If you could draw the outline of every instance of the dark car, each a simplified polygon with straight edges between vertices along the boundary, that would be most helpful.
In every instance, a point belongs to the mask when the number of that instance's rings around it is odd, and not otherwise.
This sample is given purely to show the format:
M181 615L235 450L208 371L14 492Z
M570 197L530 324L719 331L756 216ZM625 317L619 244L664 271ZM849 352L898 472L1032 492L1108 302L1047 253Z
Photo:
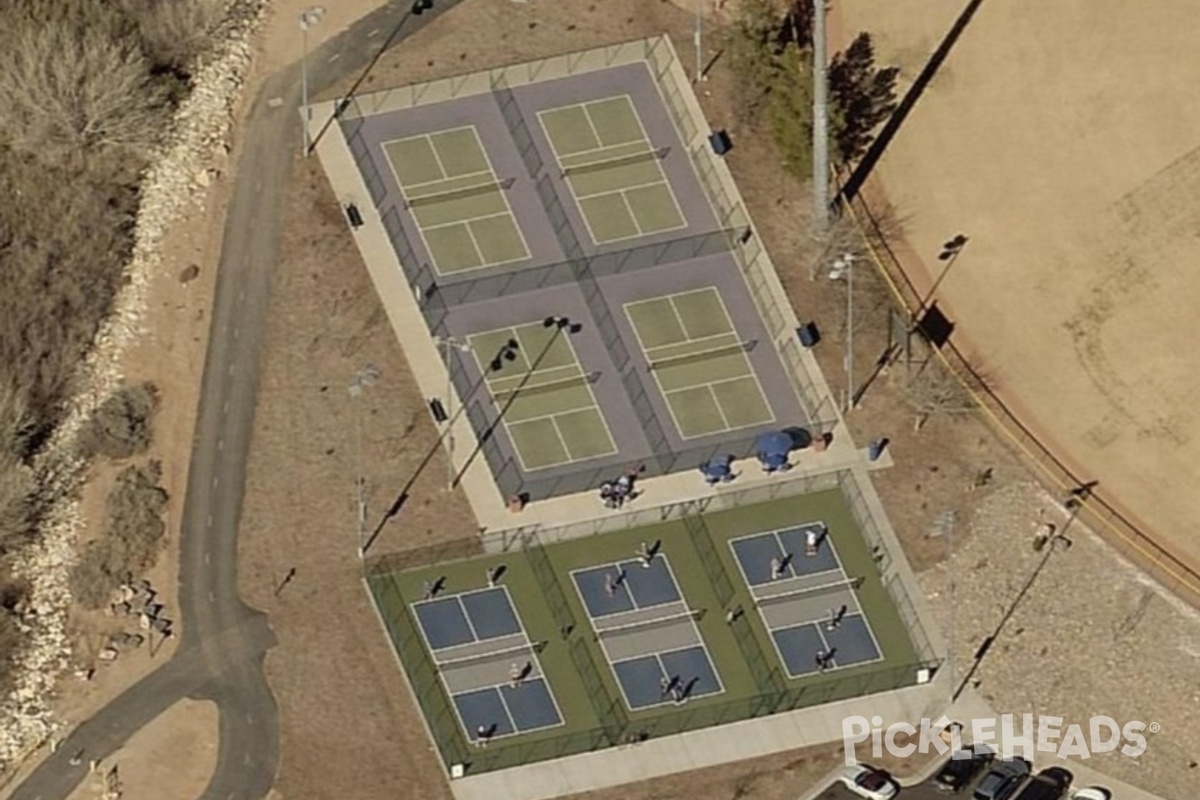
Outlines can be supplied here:
M1030 769L1028 763L1021 759L1013 759L995 762L990 770L979 783L972 795L973 800L1009 800L1029 773Z
M1055 767L1044 770L1030 780L1013 800L1060 800L1065 794L1073 779L1073 775L1067 770Z
M995 758L993 753L979 750L975 751L964 750L955 752L935 778L935 786L940 790L947 792L960 792Z

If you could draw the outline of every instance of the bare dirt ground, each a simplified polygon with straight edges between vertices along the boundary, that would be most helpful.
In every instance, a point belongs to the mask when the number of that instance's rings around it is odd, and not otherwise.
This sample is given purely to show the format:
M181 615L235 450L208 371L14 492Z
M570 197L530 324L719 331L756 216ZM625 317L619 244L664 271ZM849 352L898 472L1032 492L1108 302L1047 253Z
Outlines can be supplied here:
M92 800L101 796L102 780L115 766L120 783L122 800L192 800L202 793L216 764L218 713L213 703L183 700L168 709L159 717L136 734L70 795L69 800Z
M368 363L379 367L381 379L361 395L368 524L373 526L437 436L317 163L298 163L282 258L273 277L272 305L241 540L242 587L248 601L269 611L280 644L267 659L268 675L281 709L282 751L277 791L281 797L386 797L401 780L417 797L446 797L448 792L412 701L362 587L355 552L355 406L347 386ZM682 49L689 40L692 17L666 3L623 0L604 4L534 5L467 4L384 58L366 84L373 89L514 61L518 42L520 60L671 30ZM443 489L445 464L437 454L398 519L386 527L375 552L417 547L472 536L476 528L464 499ZM690 793L769 798L795 792L798 754L764 763L749 762L671 779ZM777 194L787 193L789 205L799 205L800 187L779 182L778 171L765 162L754 169L755 187L771 186L762 209L780 231L788 228L783 209L771 211ZM626 787L624 796L649 796L660 791L661 780L652 787ZM277 583L294 567L297 577L275 597ZM778 767L780 778L762 781L747 777ZM728 114L713 108L716 124L728 124ZM813 777L828 770L823 763L815 764Z
M1092 768L1168 798L1192 798L1200 759L1200 693L1194 680L1200 651L1200 615L1133 567L1098 536L1077 523L1063 528L1072 546L1056 550L971 681L984 699L999 713L1057 716L1086 728L1090 717L1107 714L1121 725L1134 719L1161 729L1147 736L1146 754L1134 759L1117 753L1097 754L1086 763ZM942 631L950 631L952 597L958 675L965 676L977 647L993 631L1043 555L1032 549L1039 509L1047 509L1046 519L1062 527L1067 520L1046 492L1033 483L1017 482L994 492L959 526L952 563L955 585L951 596L945 562L918 576Z
M346 387L367 363L380 367L381 379L362 394L361 407L369 524L375 523L435 439L435 432L317 164L298 163L282 258L274 276L271 314L241 540L241 586L248 601L269 611L279 640L266 665L281 710L282 750L276 793L280 798L392 797L398 784L418 799L450 796L402 677L361 586L355 550L355 405ZM917 569L928 569L945 557L947 539L928 535L937 521L955 511L959 545L977 535L993 564L1002 565L1014 539L1023 547L1028 526L1015 538L1004 514L1025 519L1043 498L1018 494L1026 479L1020 465L977 420L935 416L917 435L901 382L895 372L879 380L851 421L859 438L888 435L899 467L876 475L887 507ZM382 59L366 86L380 88L667 31L687 59L693 20L686 10L647 0L609 0L601 5L583 1L558 4L469 3ZM840 286L807 278L802 235L808 196L801 185L782 176L773 149L732 115L730 81L719 59L702 99L714 127L728 127L736 140L730 163L802 317L818 319L829 338L818 354L832 382L840 375L844 295ZM836 747L721 767L599 793L636 800L672 796L766 800L793 796L836 764ZM438 454L398 519L386 528L378 553L470 537L475 527L464 499L441 488L445 465ZM959 614L960 648L970 655L974 635L995 623L998 599L987 591L999 582L1010 591L1016 578L1002 572L986 578L982 566L976 594L960 589L972 608ZM862 320L856 327L860 365L868 365L885 339L883 291L862 272ZM1009 661L992 658L979 673L980 689L1001 702L1004 692L1024 686L1038 663L1008 643ZM280 5L265 64L287 62L292 19L302 8ZM992 484L977 492L966 491L974 474L988 465L996 469ZM1083 662L1064 660L1054 673L1064 691ZM1104 619L1072 606L1082 625L1107 634ZM944 597L938 570L922 576L932 598ZM908 45L908 60L919 69L926 38ZM293 567L297 578L276 596L278 581ZM976 515L989 522L990 539L984 540ZM943 2L931 19L957 10ZM930 24L910 12L915 29ZM1054 627L1043 626L1041 636L1054 637ZM1005 672L1015 660L1025 671ZM911 772L916 763L890 765ZM1075 591L1081 605L1089 593Z
M947 237L961 231L973 238L939 293L979 365L1009 403L1038 426L1116 502L1128 506L1175 549L1197 553L1191 526L1194 498L1171 488L1190 484L1193 418L1179 410L1191 376L1174 358L1189 350L1178 318L1198 291L1182 269L1171 275L1169 265L1187 263L1198 227L1188 196L1198 186L1185 154L1195 145L1180 126L1200 114L1196 104L1179 103L1195 69L1171 65L1183 51L1179 3L1159 3L1134 15L1109 3L1088 9L1106 24L1080 29L1079 5L984 4L886 152L873 180L903 219L906 264L915 252L932 256ZM1051 714L1082 721L1095 714L1160 723L1162 730L1140 759L1101 757L1096 768L1168 797L1190 797L1200 762L1200 696L1186 677L1195 673L1200 618L1089 532L1073 525L1074 548L1055 555L975 677L980 691L1000 712ZM994 485L958 508L955 564L957 661L965 665L1025 582L1036 556L1030 547L1037 510L1054 502L1004 461ZM906 89L966 3L952 2L881 4L853 0L837 5L842 31L872 30L880 62L900 65ZM927 482L897 469L879 476L881 495L904 536L904 503L895 484L912 481L907 502L946 506L960 488L943 485L934 501ZM915 447L906 461L941 463L966 459L977 469L992 464L972 423L952 425L967 437L952 448ZM920 576L945 631L949 621L946 571L939 565ZM859 430L893 431L877 422L891 414L885 392L874 394L850 420ZM905 541L918 568L929 565L909 530ZM930 257L916 279L928 288L939 262ZM899 438L894 451L899 462L907 448ZM930 539L926 549L946 546L945 538Z
M1193 532L1200 496L1176 488L1196 483L1200 420L1188 400L1199 386L1185 354L1191 353L1188 316L1200 297L1200 285L1185 266L1198 256L1200 162L1194 133L1200 114L1192 89L1200 75L1186 30L1195 7L1184 0L1160 0L1134 8L1111 0L1044 4L1021 0L1008 3L984 2L894 140L874 175L908 220L906 240L926 261L925 286L941 241L960 230L972 238L940 293L965 342L1005 395L1111 498L1185 559L1200 565L1200 540ZM966 3L949 1L886 3L851 0L836 5L846 26L873 29L882 61L900 64L910 82Z

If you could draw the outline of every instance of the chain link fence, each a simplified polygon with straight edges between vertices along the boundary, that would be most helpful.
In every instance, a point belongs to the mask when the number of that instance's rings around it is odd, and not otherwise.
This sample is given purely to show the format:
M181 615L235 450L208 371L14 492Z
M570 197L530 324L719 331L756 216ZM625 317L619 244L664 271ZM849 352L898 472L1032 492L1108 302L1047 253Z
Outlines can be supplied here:
M455 306L567 284L577 284L654 456L645 460L646 477L690 469L723 453L744 459L754 455L754 437L746 436L704 448L672 445L666 433L671 427L654 408L654 390L625 345L597 281L606 276L723 253L730 254L741 272L815 434L830 431L837 421L835 405L810 355L800 345L797 334L798 323L767 254L752 233L749 217L726 166L710 152L706 138L707 127L670 40L666 36L631 42L359 96L346 100L340 119L345 138L376 206L384 200L387 185L365 133L365 120L373 115L485 93L493 97L566 259L562 262L520 270L484 270L466 278L441 277L413 245L395 204L382 211L382 221L432 335L450 337L447 318ZM664 242L598 253L586 253L513 90L532 83L633 63L646 63L719 223L717 229ZM478 446L504 496L524 495L536 499L591 490L612 476L612 465L542 477L528 476L498 436L484 436ZM469 396L476 367L454 348L443 348L450 383L468 405L467 416L476 432L494 429L488 405Z
M525 527L374 558L367 566L367 583L446 765L464 764L472 774L616 746L630 746L644 740L903 688L923 681L941 664L899 569L903 555L893 553L881 529L880 511L852 469L790 479L723 493L698 502L669 504L625 514L619 524L607 516L590 524L549 528ZM751 614L741 613L728 625L756 689L752 695L724 701L691 704L651 716L632 718L604 675L609 665L598 660L587 638L592 635L588 621L576 618L545 547L556 542L675 519L681 522L720 604L728 607L737 588L717 552L715 540L702 515L830 489L840 489L868 544L884 549L881 580L907 627L918 657L912 663L888 664L802 686L789 685L775 656L765 650L752 628ZM474 557L482 553L519 552L525 557L586 692L598 726L582 730L574 727L553 737L496 741L488 748L472 747L465 739L433 663L396 582L395 572Z
M1087 484L1088 478L1069 465L1019 417L977 372L966 355L951 340L933 349L933 355L971 398L993 430L1019 453L1049 487L1063 498ZM1190 604L1200 607L1200 573L1133 520L1099 489L1090 488L1081 502L1080 517L1123 555L1150 573L1166 587ZM850 200L842 197L842 209L860 230L873 264L886 283L895 301L909 320L910 331L924 300L912 282L905 267L890 248L875 246L874 241L885 241L866 200L860 191Z

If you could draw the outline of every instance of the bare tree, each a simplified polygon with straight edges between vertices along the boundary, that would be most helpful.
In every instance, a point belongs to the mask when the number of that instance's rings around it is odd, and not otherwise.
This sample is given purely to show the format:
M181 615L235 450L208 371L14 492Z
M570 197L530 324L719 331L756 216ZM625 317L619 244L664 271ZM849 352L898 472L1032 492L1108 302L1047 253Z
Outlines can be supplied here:
M37 154L49 149L62 155L75 150L105 147L146 148L159 140L168 114L162 87L152 79L149 62L134 40L84 30L69 24L39 25L18 16L16 25L0 38L0 105L6 110L0 117L0 142Z
M136 21L145 53L157 67L169 69L180 78L191 74L195 58L210 44L213 35L222 20L225 3L220 0L120 0L120 5L127 15Z
M905 397L909 405L915 413L914 432L918 432L931 417L945 415L964 415L976 411L978 406L970 386L963 378L953 372L935 355L930 355L928 361L905 375Z

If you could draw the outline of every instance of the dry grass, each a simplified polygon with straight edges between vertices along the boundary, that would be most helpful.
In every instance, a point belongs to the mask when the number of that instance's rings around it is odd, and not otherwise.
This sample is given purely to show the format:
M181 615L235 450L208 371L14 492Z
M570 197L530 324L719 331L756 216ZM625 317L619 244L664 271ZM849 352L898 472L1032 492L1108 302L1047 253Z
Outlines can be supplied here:
M163 518L168 498L166 491L160 486L161 466L156 460L142 466L128 466L117 475L116 482L107 499L107 519L104 533L85 547L71 573L72 592L78 602L89 608L100 608L124 580L139 576L153 565L160 550L165 529Z
M160 141L188 77L185 67L207 43L221 0L105 0L9 0L0 37L0 193L9 201L0 205L0 561L9 548L34 535L45 501L28 464L59 422L77 370L104 318L109 314L131 246L140 177L150 149ZM0 637L0 681L15 639Z

